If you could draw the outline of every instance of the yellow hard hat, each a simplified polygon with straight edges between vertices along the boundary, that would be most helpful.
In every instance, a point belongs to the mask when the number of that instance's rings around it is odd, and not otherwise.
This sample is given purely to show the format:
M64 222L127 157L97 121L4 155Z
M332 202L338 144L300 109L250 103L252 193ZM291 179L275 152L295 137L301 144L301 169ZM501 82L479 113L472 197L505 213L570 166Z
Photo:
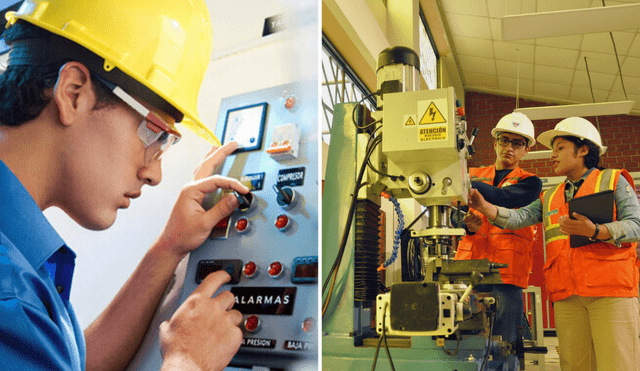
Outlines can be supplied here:
M203 0L146 0L124 1L92 0L25 0L18 11L6 13L8 28L20 19L74 42L89 50L104 59L103 72L108 73L116 68L154 93L183 115L182 125L213 144L220 145L219 140L202 122L197 112L197 98L204 75L209 63L212 49L212 27L209 12Z

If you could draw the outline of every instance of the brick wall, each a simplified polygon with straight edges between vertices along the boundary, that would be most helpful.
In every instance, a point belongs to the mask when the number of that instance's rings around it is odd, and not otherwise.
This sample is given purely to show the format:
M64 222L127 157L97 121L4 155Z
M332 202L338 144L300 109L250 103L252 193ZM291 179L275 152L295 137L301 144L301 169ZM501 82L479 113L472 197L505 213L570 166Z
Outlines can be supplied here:
M493 139L490 133L501 117L513 111L516 105L515 98L482 93L470 92L465 95L465 108L468 128L478 127L480 131L478 136L474 142L476 153L468 163L468 167L475 167L494 164L496 157L493 147ZM640 172L640 117L624 115L598 117L603 144L608 147L607 152L601 157L600 166L610 168L624 168L630 172ZM553 309L549 303L542 272L542 268L544 264L544 254L542 229L537 225L533 251L534 257L532 272L529 281L530 285L541 287L543 311L543 329L555 329L555 323ZM558 176L553 173L550 160L526 160L519 163L522 168L536 174L541 177ZM535 120L534 124L536 137L543 132L554 128L561 119L553 120ZM520 99L519 108L529 107L545 106L549 104ZM545 147L537 143L531 151L549 150ZM595 117L584 117L596 125ZM640 195L640 184L636 184L636 193Z
M496 157L493 147L493 140L490 133L501 117L513 111L516 106L516 98L475 92L467 92L465 98L465 108L468 128L478 127L480 131L474 143L476 154L468 163L469 168L494 164ZM627 115L599 116L598 118L603 144L608 147L607 152L601 157L600 166L608 168L623 168L631 172L640 172L640 117ZM557 176L553 173L550 160L526 160L520 162L521 168L534 173L541 177ZM536 137L543 132L554 128L561 119L533 121ZM550 104L520 99L519 108L545 106ZM537 143L530 151L548 150L543 146ZM596 117L584 117L595 125L596 125Z

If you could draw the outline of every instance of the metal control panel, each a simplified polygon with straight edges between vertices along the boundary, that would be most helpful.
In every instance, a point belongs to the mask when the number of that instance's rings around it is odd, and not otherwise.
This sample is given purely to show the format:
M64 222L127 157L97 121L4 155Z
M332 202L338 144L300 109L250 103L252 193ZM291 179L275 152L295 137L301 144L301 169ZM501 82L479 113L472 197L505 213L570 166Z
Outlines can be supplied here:
M228 157L219 174L238 179L251 189L251 198L239 199L241 207L215 227L207 241L190 255L181 301L185 300L208 273L225 269L232 277L232 281L221 288L232 292L236 299L236 307L243 315L243 344L230 365L230 369L256 368L291 370L317 368L318 344L318 173L317 83L297 82L228 98L222 100L216 134L224 143L233 139L240 143L239 150ZM224 193L209 195L204 205L213 205Z

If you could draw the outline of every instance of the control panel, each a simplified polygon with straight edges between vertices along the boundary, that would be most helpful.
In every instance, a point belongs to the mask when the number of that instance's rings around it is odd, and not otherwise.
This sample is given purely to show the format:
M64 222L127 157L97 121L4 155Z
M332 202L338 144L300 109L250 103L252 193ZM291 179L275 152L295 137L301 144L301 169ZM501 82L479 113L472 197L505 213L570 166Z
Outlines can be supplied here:
M216 134L224 144L232 139L239 143L239 148L228 157L219 173L239 180L252 190L249 195L234 193L241 205L235 212L215 226L208 240L190 255L181 301L185 300L209 273L223 269L231 275L231 281L220 289L233 292L236 301L235 308L243 314L243 344L230 365L230 369L260 369L295 370L310 366L317 367L318 353L318 171L317 84L296 82L222 100ZM204 207L209 207L227 193L220 192L207 196Z

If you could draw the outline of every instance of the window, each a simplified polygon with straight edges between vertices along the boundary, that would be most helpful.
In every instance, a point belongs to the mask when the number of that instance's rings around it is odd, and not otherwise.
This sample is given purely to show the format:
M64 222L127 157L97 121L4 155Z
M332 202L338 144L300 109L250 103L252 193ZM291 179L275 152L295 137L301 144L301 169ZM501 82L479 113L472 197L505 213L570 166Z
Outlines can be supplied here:
M333 111L334 106L340 103L351 102L357 102L371 93L344 60L330 42L323 35L322 44L322 64L321 68L322 80L322 140L329 145L330 140ZM373 97L365 100L365 105L372 111L376 109L376 99Z
M437 65L439 56L434 46L434 43L423 12L420 7L420 16L421 20L420 25L420 49L419 53L420 59L420 71L427 84L427 88L430 90L437 88L438 81L437 76Z

